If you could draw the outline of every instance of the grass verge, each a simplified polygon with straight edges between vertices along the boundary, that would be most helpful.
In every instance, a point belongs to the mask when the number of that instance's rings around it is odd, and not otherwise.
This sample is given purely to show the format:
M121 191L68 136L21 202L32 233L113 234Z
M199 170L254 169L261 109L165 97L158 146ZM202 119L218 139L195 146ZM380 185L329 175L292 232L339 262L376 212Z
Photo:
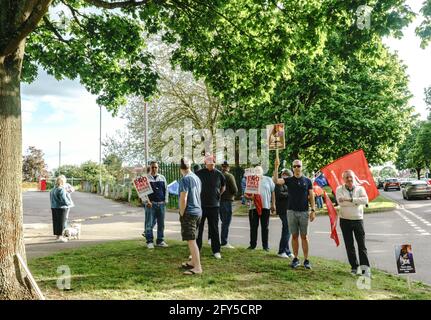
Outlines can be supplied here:
M288 265L290 260L282 259L273 254L258 250L252 251L242 248L223 251L223 260L216 260L210 254L210 249L204 245L202 259L204 274L197 276L183 276L179 265L188 255L186 244L176 241L169 241L170 248L145 249L142 240L118 241L66 251L46 257L34 259L29 262L31 270L42 290L49 299L314 299L431 299L431 288L419 282L414 282L410 291L407 286L406 279L374 270L369 290L359 289L357 285L358 278L349 274L349 266L340 262L318 258L312 258L313 270L298 269L293 271ZM71 291L60 291L56 286L59 266L68 266L71 271Z

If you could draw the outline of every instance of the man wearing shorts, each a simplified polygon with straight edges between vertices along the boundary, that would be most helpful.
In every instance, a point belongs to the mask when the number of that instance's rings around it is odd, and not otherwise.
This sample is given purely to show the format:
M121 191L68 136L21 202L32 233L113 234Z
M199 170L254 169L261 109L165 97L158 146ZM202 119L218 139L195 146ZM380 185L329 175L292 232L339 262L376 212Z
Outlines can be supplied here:
M289 196L289 200L287 214L289 229L292 236L292 245L294 257L291 264L291 268L297 268L300 266L300 262L298 258L299 248L299 234L301 237L301 241L304 257L304 268L311 269L311 264L308 258L309 246L308 235L308 221L312 222L315 218L315 201L312 183L310 179L302 175L302 162L299 160L293 160L293 176L283 179L278 177L278 171L280 163L279 159L277 156L274 165L273 181L277 184L286 184ZM309 201L311 205L311 212L309 212Z
M187 241L190 250L191 260L182 264L183 268L189 269L183 273L187 275L202 274L202 269L200 259L200 252L196 241L202 214L201 201L200 197L201 189L201 181L191 170L191 161L187 159L181 159L180 166L182 177L179 182L179 201L181 232L183 241Z

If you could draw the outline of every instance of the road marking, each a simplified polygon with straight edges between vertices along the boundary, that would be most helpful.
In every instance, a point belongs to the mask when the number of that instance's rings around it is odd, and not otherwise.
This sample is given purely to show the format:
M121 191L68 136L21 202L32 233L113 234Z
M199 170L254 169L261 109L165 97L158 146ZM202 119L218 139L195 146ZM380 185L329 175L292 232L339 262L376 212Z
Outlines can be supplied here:
M396 210L395 212L407 223L413 228L414 228L416 232L418 232L419 235L431 235L431 234L414 223L407 217L402 213ZM409 211L410 210L402 209L404 210L408 213L412 214L413 216L417 218L422 218L415 214Z
M414 217L424 224L429 227L431 227L431 222L428 221L420 216L409 210L404 208L400 209L402 210Z

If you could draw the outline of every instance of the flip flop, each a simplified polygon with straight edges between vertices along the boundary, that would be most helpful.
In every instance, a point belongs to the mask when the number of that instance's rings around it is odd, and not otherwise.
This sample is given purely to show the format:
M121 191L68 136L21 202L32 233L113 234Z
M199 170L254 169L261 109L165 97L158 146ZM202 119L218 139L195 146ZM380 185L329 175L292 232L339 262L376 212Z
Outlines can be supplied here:
M185 263L182 263L181 267L182 265L182 268L190 269L192 269L195 267L187 262L183 262Z
M200 273L194 272L194 271L190 269L191 270L188 270L182 273L185 275L198 275L202 273Z

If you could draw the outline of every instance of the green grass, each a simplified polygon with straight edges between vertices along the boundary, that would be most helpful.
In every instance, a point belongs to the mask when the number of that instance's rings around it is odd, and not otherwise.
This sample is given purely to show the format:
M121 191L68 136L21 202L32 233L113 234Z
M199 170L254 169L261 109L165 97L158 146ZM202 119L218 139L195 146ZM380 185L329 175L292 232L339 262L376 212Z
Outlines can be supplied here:
M364 208L364 213L373 213L389 211L396 209L397 204L391 200L381 195L380 194L377 198L370 202L368 207ZM233 213L234 216L248 216L248 205L241 205L241 201L236 201ZM326 209L326 204L324 208L317 211L317 215L327 215L328 213Z
M343 263L319 258L312 258L313 270L298 269L293 271L288 265L289 260L280 259L273 253L266 253L260 250L252 251L242 248L224 251L222 261L212 258L209 247L204 246L202 262L204 270L203 275L185 276L179 266L189 254L185 242L169 241L170 247L152 250L145 249L142 241L132 241L118 241L66 251L51 256L30 260L29 265L42 291L49 299L314 299L431 299L431 288L419 282L413 282L411 291L407 287L406 279L374 270L370 291L358 289L356 285L357 278L349 274L349 266ZM63 265L69 266L72 274L71 291L59 291L56 286L58 274L57 268Z

